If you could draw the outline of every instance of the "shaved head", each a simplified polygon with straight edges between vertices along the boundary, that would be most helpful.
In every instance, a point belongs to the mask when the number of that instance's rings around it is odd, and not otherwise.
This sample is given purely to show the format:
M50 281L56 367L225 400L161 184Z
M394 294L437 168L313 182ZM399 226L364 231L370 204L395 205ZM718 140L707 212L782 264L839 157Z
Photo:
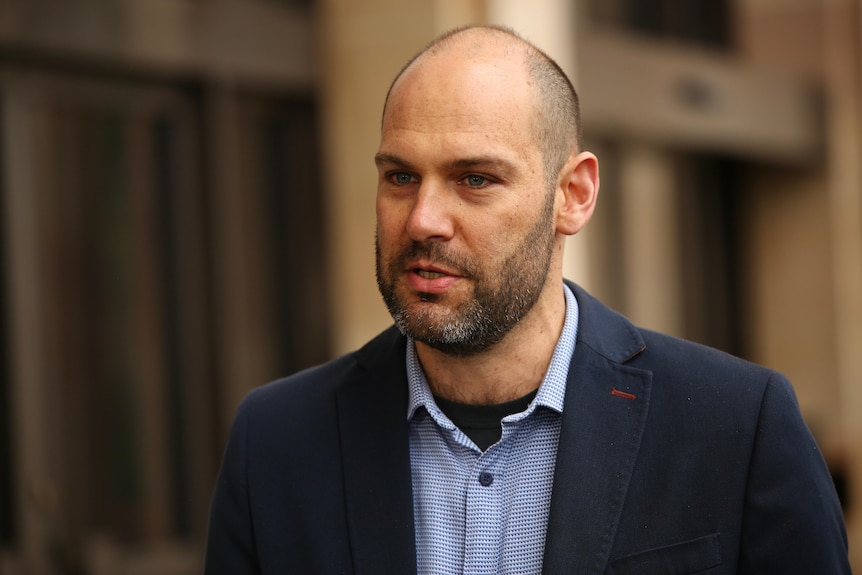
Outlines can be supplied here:
M524 68L523 78L512 77L511 82L527 82L533 91L533 115L534 137L543 157L544 175L549 184L554 183L561 168L569 157L582 149L582 139L578 95L571 82L557 63L544 52L509 28L497 26L469 26L452 30L440 36L410 60L395 77L387 94L383 115L384 121L390 97L404 75L420 65L425 58L445 57L448 53L480 60L503 51L508 58L520 60Z

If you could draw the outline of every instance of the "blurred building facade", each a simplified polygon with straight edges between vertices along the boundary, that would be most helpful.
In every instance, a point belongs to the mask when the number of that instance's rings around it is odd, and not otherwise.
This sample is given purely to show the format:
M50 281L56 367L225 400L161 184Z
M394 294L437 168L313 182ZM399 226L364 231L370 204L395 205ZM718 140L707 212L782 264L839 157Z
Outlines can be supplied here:
M210 491L233 411L249 388L353 349L390 323L376 290L373 261L375 154L384 91L405 59L446 28L467 23L509 24L553 55L572 76L581 93L586 139L602 164L602 188L596 218L568 247L567 275L640 324L712 345L783 371L793 380L804 414L826 455L845 503L854 566L861 569L862 417L862 259L862 3L858 0L541 0L64 0L0 0L0 575L182 575L199 572Z

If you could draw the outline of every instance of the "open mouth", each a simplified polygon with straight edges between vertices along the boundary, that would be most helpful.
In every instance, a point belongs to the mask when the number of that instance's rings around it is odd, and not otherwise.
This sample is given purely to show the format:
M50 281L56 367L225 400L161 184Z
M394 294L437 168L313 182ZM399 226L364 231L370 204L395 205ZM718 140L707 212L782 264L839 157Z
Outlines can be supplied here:
M438 279L449 275L442 272L432 271L421 269L417 269L413 271L421 277L429 280Z
M426 263L417 263L409 268L407 279L412 290L417 293L433 294L440 295L446 292L458 283L463 277L454 272Z

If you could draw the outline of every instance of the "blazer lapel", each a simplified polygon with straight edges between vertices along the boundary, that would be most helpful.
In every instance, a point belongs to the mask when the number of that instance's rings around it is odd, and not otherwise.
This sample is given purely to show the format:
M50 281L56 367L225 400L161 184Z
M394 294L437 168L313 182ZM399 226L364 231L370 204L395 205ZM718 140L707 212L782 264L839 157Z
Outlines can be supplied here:
M416 573L412 493L407 426L407 390L404 339L392 328L359 351L356 357L368 369L342 387L337 397L341 440L347 522L356 573Z
M607 564L619 521L648 413L651 384L651 372L626 367L622 363L643 350L643 341L636 329L625 319L606 308L575 286L571 286L575 291L580 310L578 341L570 367L546 542L543 572L547 575L558 574L597 575L603 573Z

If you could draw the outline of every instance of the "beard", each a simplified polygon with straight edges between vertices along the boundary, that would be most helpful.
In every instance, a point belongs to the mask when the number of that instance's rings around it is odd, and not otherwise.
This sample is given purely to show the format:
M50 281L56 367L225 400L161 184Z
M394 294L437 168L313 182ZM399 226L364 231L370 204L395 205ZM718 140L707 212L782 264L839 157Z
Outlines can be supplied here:
M521 321L537 302L547 282L555 236L553 225L554 195L549 194L539 218L505 258L491 269L466 256L455 253L442 242L414 242L384 261L378 236L376 243L376 264L378 288L397 328L405 335L452 356L465 357L482 353L497 344ZM459 274L473 284L472 293L462 300L443 308L444 294L419 293L419 305L410 303L407 295L398 292L396 283L410 263L419 259L431 261Z

